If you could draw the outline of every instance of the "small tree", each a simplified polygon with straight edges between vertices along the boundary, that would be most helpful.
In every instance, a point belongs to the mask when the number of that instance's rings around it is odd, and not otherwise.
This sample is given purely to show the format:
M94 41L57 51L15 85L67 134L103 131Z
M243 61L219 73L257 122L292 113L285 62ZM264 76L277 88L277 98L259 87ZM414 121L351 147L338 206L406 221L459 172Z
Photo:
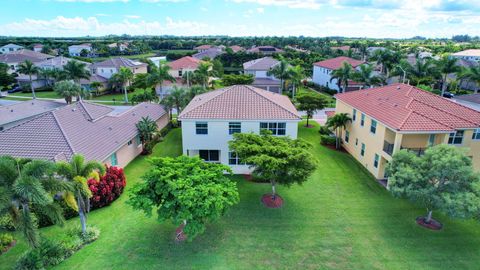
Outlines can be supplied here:
M150 149L147 146L152 140L155 132L157 131L158 127L155 121L148 117L148 116L146 117L142 117L141 119L136 125L140 138L144 147L143 150L143 154L148 154Z
M222 81L224 86L239 85L248 85L253 83L254 81L254 76L251 74L225 74L224 76L223 74Z
M250 133L237 133L233 135L233 139L229 143L230 149L236 153L245 164L249 164L253 169L253 175L257 178L266 181L270 181L272 188L272 201L276 201L276 191L275 187L277 183L287 186L297 183L300 184L306 181L313 172L315 168L314 157L308 151L309 144L303 140L286 137L280 137L272 136L270 131L265 131L261 135Z
M353 120L350 117L347 113L338 113L333 116L327 120L326 125L326 126L335 130L336 136L336 149L340 149L343 129L345 129L347 124Z
M177 240L181 239L184 233L191 240L199 234L204 232L207 222L215 221L223 215L229 207L239 202L239 196L236 184L223 174L231 171L229 167L221 164L207 163L197 157L193 158L185 156L175 158L154 158L150 160L152 167L143 177L144 181L135 185L132 190L128 203L135 209L143 211L147 216L151 216L152 210L156 209L159 221L172 220L174 224L179 224L182 229L177 235Z
M460 218L469 218L478 214L480 207L480 178L478 174L474 173L471 159L461 150L453 146L441 144L430 148L426 150L424 156L418 157L413 153L406 150L402 150L395 154L387 169L390 175L388 184L391 192L394 196L406 198L426 208L427 214L423 221L428 224L432 221L432 211L437 210L442 211L451 217Z
M29 81L33 99L37 99L36 98L35 92L33 84L32 75L34 75L38 73L39 72L39 68L33 64L34 63L29 60L26 60L20 64L17 71L22 74L28 75L29 77Z
M327 102L325 98L321 95L313 92L304 92L297 95L296 100L298 104L297 105L297 109L304 111L307 113L307 120L306 127L309 127L309 119L312 118L316 111L320 110L324 108Z
M59 81L61 82L57 82L54 86L54 90L56 93L64 98L67 104L71 104L72 103L73 97L77 97L83 93L81 86L72 81Z

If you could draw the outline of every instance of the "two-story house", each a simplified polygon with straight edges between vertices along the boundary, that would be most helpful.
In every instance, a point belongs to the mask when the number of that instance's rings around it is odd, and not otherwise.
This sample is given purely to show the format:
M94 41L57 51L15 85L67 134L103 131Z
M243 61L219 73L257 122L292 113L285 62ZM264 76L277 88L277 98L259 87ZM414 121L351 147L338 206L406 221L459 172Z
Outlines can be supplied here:
M253 75L255 80L252 84L254 86L266 90L277 93L281 93L281 81L274 76L268 74L271 69L280 64L281 62L271 57L265 57L257 59L244 63L243 66L244 70L244 74L249 74Z
M85 44L73 45L72 45L68 47L68 51L70 56L78 56L76 57L82 56L82 51L83 51L87 52L87 56L91 56L93 52L93 49L91 44L89 43L83 43Z
M347 113L352 119L343 132L343 147L378 179L389 178L385 171L386 166L396 152L402 149L408 149L421 156L427 148L439 144L449 144L464 148L472 159L474 168L480 172L480 112L474 110L450 100L406 84L394 84L387 86L345 93L337 94L336 113Z
M156 94L162 98L170 94L171 90L175 87L181 87L186 86L191 84L193 78L184 74L189 74L197 70L199 65L203 62L200 60L191 56L186 56L171 62L167 63L170 68L168 72L171 76L175 78L175 81L171 82L172 81L164 81L160 88L160 85L156 86Z
M8 73L12 73L17 71L19 65L27 60L36 63L43 61L47 59L53 58L54 56L36 52L30 50L24 49L20 49L22 50L18 50L6 53L0 55L0 62L7 64L9 67Z
M125 67L131 70L133 74L147 73L147 64L145 63L121 57L111 58L104 61L92 64L91 67L92 74L94 74L108 79L110 78L119 71L121 67Z
M459 59L470 61L480 62L480 49L469 49L467 50L462 51L452 54L451 56L456 58Z
M8 53L13 52L24 49L24 47L22 46L10 43L10 44L5 45L1 47L0 48L0 54Z
M230 151L228 144L235 133L252 133L259 134L261 130L269 130L276 136L289 136L297 139L298 122L301 121L301 117L288 97L251 86L241 85L235 85L196 96L180 114L178 118L182 123L182 135L183 153L188 156L199 156L207 162L218 162L230 166L235 174L251 174L251 168L242 162L235 152Z
M338 91L340 90L338 86L338 81L335 79L332 80L332 72L340 68L345 63L349 63L355 70L361 65L366 63L364 61L358 60L343 56L342 56L322 61L313 64L313 77L312 81L316 84L322 86ZM352 81L349 85L348 91L361 89L361 85Z

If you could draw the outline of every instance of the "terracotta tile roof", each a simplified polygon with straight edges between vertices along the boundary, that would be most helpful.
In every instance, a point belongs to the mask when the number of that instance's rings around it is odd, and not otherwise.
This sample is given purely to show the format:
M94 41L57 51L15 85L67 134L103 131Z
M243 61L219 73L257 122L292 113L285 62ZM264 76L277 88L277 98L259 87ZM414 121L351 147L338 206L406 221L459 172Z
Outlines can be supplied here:
M205 50L209 49L213 47L212 45L201 45L196 47L195 46L194 50Z
M364 61L358 60L343 56L342 56L322 61L314 63L315 66L317 66L333 70L335 70L341 67L344 62L346 62L350 64L354 68L365 63Z
M240 51L244 51L245 49L242 47L237 45L233 45L233 46L228 47L231 49L233 49L231 50L235 53Z
M198 53L191 55L195 58L201 60L205 58L215 59L218 56L224 53L222 49L215 47L214 47Z
M143 116L148 116L156 121L166 113L162 106L157 104L143 103L119 114L115 114L113 108L81 101L38 116L19 125L6 130L0 133L0 155L11 155L17 157L39 158L52 160L69 159L73 154L78 153L84 155L87 160L94 160L103 161L137 134L136 124Z
M118 69L121 67L136 67L147 66L147 64L142 62L136 61L129 59L121 57L116 57L118 58L110 58L104 61L92 64L92 68L103 67L114 67Z
M0 106L0 125L9 123L17 121L47 112L53 110L57 108L66 105L59 102L42 100L33 100L25 101L10 105L6 106Z
M265 57L257 59L245 63L243 64L244 70L269 70L280 63L281 62L277 60L270 57Z
M9 63L17 63L22 62L26 60L29 60L33 62L38 62L51 58L55 57L53 56L25 49L15 51L2 54L0 56L0 62Z
M391 128L400 131L409 131L413 132L422 131L444 131L449 132L457 129L476 128L480 128L480 113L474 110L454 102L450 100L406 84L393 84L387 86L339 94L336 95L337 100L345 103L379 121Z
M470 49L462 51L452 54L454 56L476 56L476 57L480 56L480 49Z
M176 60L169 63L168 64L172 70L189 69L197 69L197 68L202 61L193 57L190 56L186 56Z
M302 119L288 97L251 86L241 85L235 85L196 96L179 115L179 119L218 119L259 120L273 120L277 119L286 120L297 120Z

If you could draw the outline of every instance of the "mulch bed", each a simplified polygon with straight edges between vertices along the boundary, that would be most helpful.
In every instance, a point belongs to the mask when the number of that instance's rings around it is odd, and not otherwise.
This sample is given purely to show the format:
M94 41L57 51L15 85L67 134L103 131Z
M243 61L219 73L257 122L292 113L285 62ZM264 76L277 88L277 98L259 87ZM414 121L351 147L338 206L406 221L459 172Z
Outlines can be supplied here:
M9 245L0 252L0 256L1 255L5 253L16 245L17 240L13 240Z
M284 201L283 198L278 195L275 196L275 200L272 199L272 194L264 194L261 199L262 202L266 207L271 208L278 208L282 207Z
M432 218L429 224L425 222L425 217L421 216L416 218L416 223L421 226L432 230L441 230L443 226L441 223Z
M183 229L185 226L186 225L182 224L178 227L177 228L175 232L175 241L180 242L182 242L186 240L187 238L186 234L184 234Z
M334 145L321 144L324 146L330 149L335 150L340 152L349 153L342 147L339 148L341 149L336 149L336 146Z

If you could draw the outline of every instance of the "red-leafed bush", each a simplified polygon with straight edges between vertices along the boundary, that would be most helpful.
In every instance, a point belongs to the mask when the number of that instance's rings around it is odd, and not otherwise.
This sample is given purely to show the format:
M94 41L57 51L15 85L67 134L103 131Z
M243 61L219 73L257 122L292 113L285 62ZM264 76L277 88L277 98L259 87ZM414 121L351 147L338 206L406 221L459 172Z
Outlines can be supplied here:
M124 172L122 168L114 167L110 167L106 166L106 171L105 175L101 176L99 180L93 179L89 179L87 183L92 194L92 197L90 198L91 206L94 209L100 208L109 205L121 195L126 185L126 180Z

